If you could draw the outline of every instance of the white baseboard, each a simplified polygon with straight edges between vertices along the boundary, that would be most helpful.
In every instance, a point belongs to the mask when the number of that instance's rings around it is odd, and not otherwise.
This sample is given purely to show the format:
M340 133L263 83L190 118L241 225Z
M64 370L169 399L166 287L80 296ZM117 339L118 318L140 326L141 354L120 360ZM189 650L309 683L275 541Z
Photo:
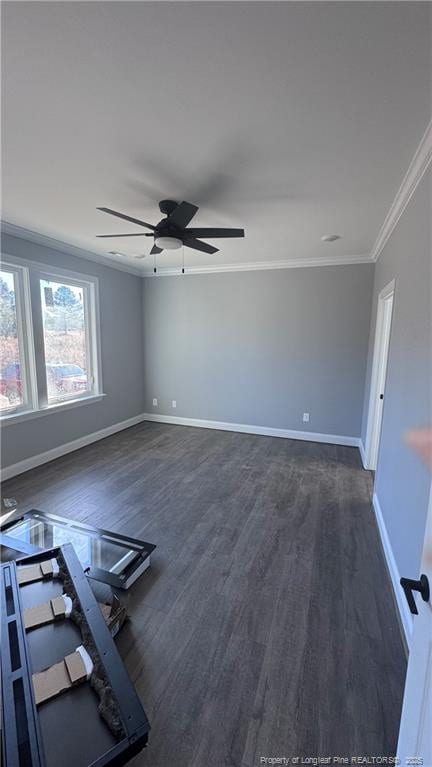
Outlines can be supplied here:
M400 575L393 552L379 501L375 492L373 498L373 505L384 551L388 568L390 575L398 609L408 648L410 645L413 627L413 620L405 597L400 582Z
M349 446L359 447L359 438L356 437L292 430L277 428L217 421L202 419L187 418L168 415L144 413L143 419L149 421L201 428L235 432L275 437Z
M363 442L361 438L359 440L359 445L358 445L363 467L365 470L369 470L368 469L365 450Z
M30 457L24 460L1 469L2 481L9 479L45 463L52 461L66 454L77 450L92 443L135 425L147 419L143 414L141 414L112 425L42 453Z
M9 479L97 441L142 422L147 421L210 429L284 438L356 447L360 447L360 440L356 437L301 431L234 423L179 417L157 414L144 413L87 435L42 453L30 457L22 461L5 467L1 472L3 481Z

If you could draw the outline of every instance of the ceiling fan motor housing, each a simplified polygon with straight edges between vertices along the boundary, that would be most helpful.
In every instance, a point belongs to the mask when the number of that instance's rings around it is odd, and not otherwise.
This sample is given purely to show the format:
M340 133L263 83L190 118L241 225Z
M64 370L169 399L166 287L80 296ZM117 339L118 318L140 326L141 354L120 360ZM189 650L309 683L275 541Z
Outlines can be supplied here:
M175 210L178 204L177 202L170 200L163 200L159 202L159 208L161 212L162 213L168 216L169 215Z
M183 244L182 240L179 236L179 232L181 232L181 228L174 225L170 222L168 218L173 211L177 208L178 204L177 202L170 200L162 200L159 204L160 211L167 216L158 223L154 231L154 239L155 245L163 250L171 250L180 248Z

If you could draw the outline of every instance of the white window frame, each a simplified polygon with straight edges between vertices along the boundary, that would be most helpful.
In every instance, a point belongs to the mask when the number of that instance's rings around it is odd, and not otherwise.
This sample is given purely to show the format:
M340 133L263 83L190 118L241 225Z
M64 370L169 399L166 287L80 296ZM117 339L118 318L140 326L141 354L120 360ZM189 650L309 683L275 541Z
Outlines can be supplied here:
M0 416L0 424L5 425L101 400L104 396L102 378L100 325L99 316L99 282L97 277L18 258L3 253L2 258L2 268L6 271L13 271L20 274L20 317L19 324L22 328L24 352L26 356L26 374L27 398L26 405L6 412ZM88 359L87 375L91 376L91 390L72 397L67 396L48 402L45 364L41 290L40 283L41 279L74 285L83 289L86 331L88 343L87 355Z
M41 367L39 378L39 404L42 409L57 404L78 400L99 394L99 370L97 350L98 346L96 332L96 319L94 309L96 301L97 283L93 280L89 280L88 276L84 279L72 273L68 276L60 273L56 270L49 269L39 270L32 270L31 278L38 284L34 287L38 292L42 310L41 287L41 280L66 284L81 289L83 293L84 318L86 338L86 365L87 377L91 384L89 389L78 395L70 396L66 393L48 401L47 381L46 374L45 359L41 359L42 355L39 355L38 363ZM43 337L43 349L45 342L42 317L41 330Z
M17 264L7 261L2 258L0 266L2 271L13 274L14 282L15 302L20 371L21 375L22 403L2 411L1 419L33 410L37 402L37 393L35 383L35 365L33 341L33 329L31 307L29 275L27 269Z

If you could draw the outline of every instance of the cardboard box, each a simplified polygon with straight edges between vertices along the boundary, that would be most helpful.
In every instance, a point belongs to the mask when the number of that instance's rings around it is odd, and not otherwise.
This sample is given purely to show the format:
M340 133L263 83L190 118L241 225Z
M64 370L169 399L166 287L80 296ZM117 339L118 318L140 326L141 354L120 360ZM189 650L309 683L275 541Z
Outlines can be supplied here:
M56 560L49 559L32 565L18 567L18 582L20 586L43 579L55 577L58 573L58 568Z
M58 695L74 686L83 682L88 678L89 672L80 652L78 650L67 656L61 661L39 673L33 674L32 679L36 705L38 705Z
M99 603L99 605L107 625L113 638L117 635L127 618L126 608L121 603L119 599L116 595L113 595L113 599L112 604L107 604Z
M65 598L62 595L47 602L30 608L26 608L23 612L24 625L26 630L28 630L39 627L60 619L64 619L67 613L67 606Z

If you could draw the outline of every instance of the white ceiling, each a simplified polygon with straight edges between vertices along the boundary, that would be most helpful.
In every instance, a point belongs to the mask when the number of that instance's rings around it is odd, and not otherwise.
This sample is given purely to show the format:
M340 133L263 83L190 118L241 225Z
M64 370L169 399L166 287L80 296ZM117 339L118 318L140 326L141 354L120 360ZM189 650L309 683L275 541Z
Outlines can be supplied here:
M3 124L3 220L107 257L107 251L117 249L127 254L149 252L151 238L100 241L95 234L140 231L95 209L103 205L155 223L160 219L157 203L162 198L185 199L201 207L192 225L245 226L245 240L214 241L221 251L212 257L185 249L186 264L192 266L337 258L344 259L368 254L429 120L430 42L430 3L402 2L298 2L149 3L145 2L7 2L3 4L2 108ZM181 251L160 255L159 266L174 267L180 263ZM321 243L321 234L339 232L343 238L334 244ZM135 261L128 261L145 270L153 267L151 258Z

